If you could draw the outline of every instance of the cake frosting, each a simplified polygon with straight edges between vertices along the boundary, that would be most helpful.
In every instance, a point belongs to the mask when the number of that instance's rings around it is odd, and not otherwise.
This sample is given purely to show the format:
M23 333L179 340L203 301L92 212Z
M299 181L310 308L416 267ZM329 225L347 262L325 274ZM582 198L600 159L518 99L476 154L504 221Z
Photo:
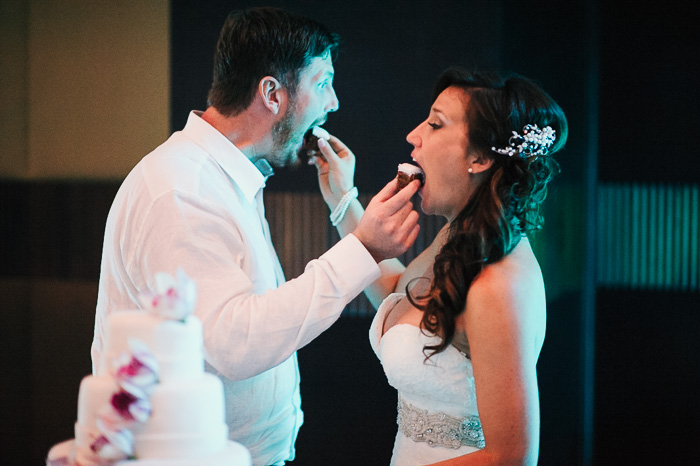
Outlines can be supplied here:
M146 310L115 312L109 315L104 348L97 374L84 377L79 390L75 438L54 446L49 453L46 465L95 466L200 466L250 466L250 453L241 445L229 440L225 414L223 385L217 377L204 371L202 329L201 323L193 314L196 292L191 281L180 272L177 279L160 273L156 280L157 292L143 294L141 300Z

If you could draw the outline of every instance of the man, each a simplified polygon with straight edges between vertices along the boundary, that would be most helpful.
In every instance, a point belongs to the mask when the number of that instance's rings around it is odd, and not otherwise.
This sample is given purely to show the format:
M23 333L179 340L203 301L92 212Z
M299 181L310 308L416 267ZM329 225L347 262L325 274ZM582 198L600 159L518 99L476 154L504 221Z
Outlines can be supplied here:
M335 322L347 303L381 275L377 263L404 252L414 241L419 227L409 199L418 188L407 188L394 195L394 182L387 185L369 204L358 227L318 259L310 262L302 275L286 283L264 217L262 193L272 166L295 166L304 133L339 107L333 84L334 71L331 56L337 45L337 37L315 21L275 9L263 8L231 13L223 27L216 51L214 79L206 112L192 112L185 127L138 163L122 184L107 218L92 355L95 374L107 370L99 365L106 316L112 312L136 308L139 293L151 286L158 271L173 274L179 267L195 281L198 289L197 315L203 323L206 369L220 376L225 389L230 437L249 448L255 465L281 464L294 458L294 443L302 420L296 352Z

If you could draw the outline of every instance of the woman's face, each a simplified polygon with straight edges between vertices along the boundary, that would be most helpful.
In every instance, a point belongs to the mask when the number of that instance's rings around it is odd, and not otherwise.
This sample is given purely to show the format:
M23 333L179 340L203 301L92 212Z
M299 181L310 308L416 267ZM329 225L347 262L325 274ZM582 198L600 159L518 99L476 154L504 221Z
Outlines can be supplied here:
M444 216L451 221L463 209L475 187L468 171L474 158L469 156L468 128L466 120L466 109L469 102L469 96L464 90L454 87L449 87L442 92L432 105L428 118L407 135L407 141L414 146L411 157L425 171L425 183L419 192L422 210L427 214Z

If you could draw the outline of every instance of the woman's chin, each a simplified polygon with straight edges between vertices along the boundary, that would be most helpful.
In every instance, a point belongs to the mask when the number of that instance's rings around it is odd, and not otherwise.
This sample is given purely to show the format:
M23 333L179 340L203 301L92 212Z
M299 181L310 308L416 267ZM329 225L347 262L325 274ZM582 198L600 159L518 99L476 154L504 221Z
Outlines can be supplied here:
M421 210L424 214L428 215L432 215L431 209L429 204L423 196L421 194L421 200L420 204Z

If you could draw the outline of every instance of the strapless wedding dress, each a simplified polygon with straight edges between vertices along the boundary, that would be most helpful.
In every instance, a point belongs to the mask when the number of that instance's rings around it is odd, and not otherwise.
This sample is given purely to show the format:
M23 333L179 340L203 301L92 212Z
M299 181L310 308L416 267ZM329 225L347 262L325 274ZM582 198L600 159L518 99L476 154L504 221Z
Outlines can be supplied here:
M370 344L381 362L389 384L398 390L398 412L397 421L399 428L395 441L391 463L392 466L412 466L425 465L470 453L484 447L483 433L479 419L471 360L452 345L426 361L423 349L426 344L434 344L440 341L439 337L422 332L420 328L409 324L399 324L392 327L382 336L383 325L387 315L406 294L395 293L388 296L380 306L370 328Z

